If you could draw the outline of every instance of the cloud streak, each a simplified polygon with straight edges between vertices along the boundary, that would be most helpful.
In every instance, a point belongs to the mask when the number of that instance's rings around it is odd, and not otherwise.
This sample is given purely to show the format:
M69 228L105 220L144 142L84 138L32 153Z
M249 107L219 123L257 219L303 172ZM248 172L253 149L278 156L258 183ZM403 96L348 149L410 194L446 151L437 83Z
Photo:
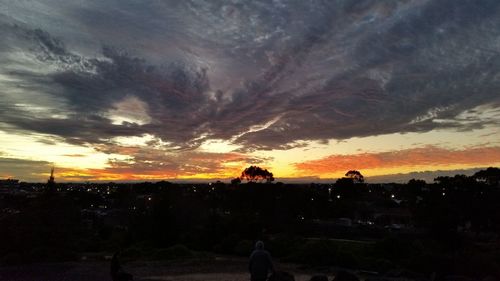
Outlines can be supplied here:
M239 175L248 164L260 164L267 159L256 158L236 153L227 153L189 152L182 154L172 153L168 154L163 151L154 149L131 147L126 148L122 147L118 151L114 150L113 153L127 153L134 156L123 159L110 158L108 167L102 168L80 168L55 165L56 171L56 177L58 181L123 180L148 180L217 178L222 179L232 178ZM0 157L0 178L20 178L26 181L44 181L48 176L51 168L55 163L22 159ZM84 155L73 154L66 157L72 157L74 161L79 161L78 157L84 157Z
M367 153L348 155L333 155L320 159L295 164L296 169L305 174L320 175L326 175L334 173L339 173L354 169L359 170L382 169L407 168L411 167L415 169L430 168L443 168L448 166L461 165L469 165L484 166L496 163L500 163L500 147L481 147L458 150L453 150L432 146L376 153Z

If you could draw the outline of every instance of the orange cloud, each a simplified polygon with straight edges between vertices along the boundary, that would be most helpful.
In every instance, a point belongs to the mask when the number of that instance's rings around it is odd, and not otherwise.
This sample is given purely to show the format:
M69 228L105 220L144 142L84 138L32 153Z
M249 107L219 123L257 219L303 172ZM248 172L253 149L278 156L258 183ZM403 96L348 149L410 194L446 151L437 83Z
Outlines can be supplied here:
M259 159L252 158L239 153L187 153L184 157L178 156L174 156L166 157L164 154L146 153L146 151L141 159L133 159L140 161L131 163L118 161L110 162L110 167L102 169L83 169L74 168L56 167L56 180L65 181L80 181L107 180L111 181L130 180L149 180L172 179L203 178L230 178L238 176L245 167ZM42 179L49 176L43 173Z
M500 162L500 147L477 147L460 150L453 150L431 146L394 151L375 153L366 153L351 155L333 155L320 159L294 164L295 168L302 173L313 175L329 175L346 171L352 169L363 170L378 169L376 170L409 167L417 168L420 167L437 167L462 165L466 166L475 165L490 165Z

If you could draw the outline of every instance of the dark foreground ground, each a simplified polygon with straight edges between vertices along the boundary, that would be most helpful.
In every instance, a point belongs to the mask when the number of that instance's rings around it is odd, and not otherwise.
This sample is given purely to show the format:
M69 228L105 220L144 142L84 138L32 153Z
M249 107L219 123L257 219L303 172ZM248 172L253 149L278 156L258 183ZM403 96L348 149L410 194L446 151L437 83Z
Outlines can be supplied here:
M145 280L212 281L250 281L249 275L246 271L247 267L247 260L242 258L218 257L212 261L159 262L155 261L135 261L122 264L124 269L134 275L134 280ZM87 261L85 262L50 263L16 266L6 266L0 267L0 281L6 281L100 281L111 280L109 273L109 261ZM298 265L279 263L275 263L276 270L283 270L294 274L297 281L307 281L313 274L320 273L332 276L332 272L328 269L321 269L315 270L302 268Z

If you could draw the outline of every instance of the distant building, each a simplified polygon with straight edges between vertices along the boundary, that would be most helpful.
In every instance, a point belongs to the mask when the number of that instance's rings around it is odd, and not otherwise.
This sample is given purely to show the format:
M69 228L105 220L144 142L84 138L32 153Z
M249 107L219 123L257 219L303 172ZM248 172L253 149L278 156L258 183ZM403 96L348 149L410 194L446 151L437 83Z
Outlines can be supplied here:
M385 228L401 228L406 227L412 225L413 217L409 209L405 208L380 208L374 211L373 218L377 225L382 225L387 227Z
M51 192L56 190L56 186L54 174L54 167L52 167L51 172L51 174L48 180L47 185L47 191Z
M19 180L15 179L3 179L5 180L0 180L0 188L7 188L5 189L18 188L19 186Z

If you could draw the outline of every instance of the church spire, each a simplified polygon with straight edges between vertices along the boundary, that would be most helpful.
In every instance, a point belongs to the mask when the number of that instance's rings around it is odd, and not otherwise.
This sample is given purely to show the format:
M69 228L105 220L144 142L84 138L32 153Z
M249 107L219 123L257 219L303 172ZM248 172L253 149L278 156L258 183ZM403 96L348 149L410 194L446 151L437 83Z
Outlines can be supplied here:
M55 183L56 185L55 181L54 172L54 167L51 168L51 173L49 179L47 183L47 191L55 191Z

